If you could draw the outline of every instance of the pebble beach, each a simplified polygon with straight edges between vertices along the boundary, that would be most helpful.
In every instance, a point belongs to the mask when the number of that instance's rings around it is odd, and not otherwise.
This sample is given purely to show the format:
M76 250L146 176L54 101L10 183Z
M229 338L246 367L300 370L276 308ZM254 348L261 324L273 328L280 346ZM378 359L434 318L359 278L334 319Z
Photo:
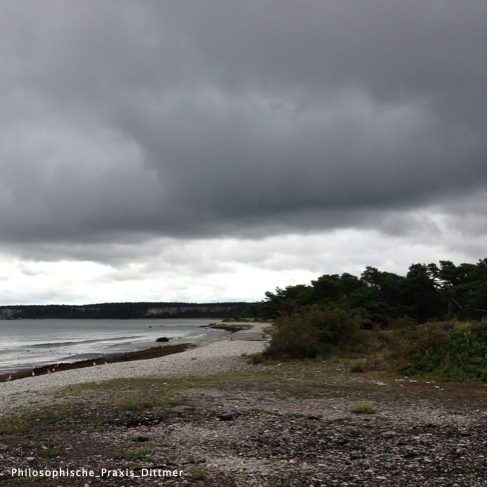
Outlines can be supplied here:
M239 332L199 343L196 347L187 350L183 352L153 359L99 365L81 369L76 369L0 383L0 411L5 412L13 408L17 408L26 404L34 398L40 403L44 400L49 401L54 390L82 383L93 383L122 378L162 377L171 376L201 376L220 373L227 371L246 368L247 362L243 356L260 352L264 349L267 341L245 340L238 340L241 334L243 338L250 332L260 334L270 324L253 323L251 330Z
M7 413L0 438L0 486L24 486L18 471L60 473L57 479L36 479L40 486L435 486L486 486L486 384L444 384L439 389L429 381L409 380L373 375L350 373L347 363L320 361L250 365L245 355L262 351L266 345L262 333L267 324L255 324L251 331L241 331L202 343L185 351L157 358L107 364L25 378L0 384L0 411ZM149 408L122 409L124 399L149 400ZM231 381L203 376L241 369ZM367 401L372 410L369 414L357 414L353 408L359 400ZM67 475L67 469L93 470L94 478ZM180 473L177 479L161 479L159 469ZM120 378L117 384L97 386L87 385ZM88 386L72 392L63 390L82 383ZM37 475L28 472L25 479L30 484ZM130 381L138 378L150 378L150 382ZM125 474L130 455L132 469Z

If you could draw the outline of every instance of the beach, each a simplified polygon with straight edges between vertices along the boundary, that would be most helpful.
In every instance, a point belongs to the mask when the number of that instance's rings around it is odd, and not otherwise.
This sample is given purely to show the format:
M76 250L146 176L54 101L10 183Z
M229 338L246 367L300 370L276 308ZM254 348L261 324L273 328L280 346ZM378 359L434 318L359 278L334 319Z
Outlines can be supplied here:
M486 486L486 384L438 383L388 376L381 372L366 374L351 373L348 363L340 360L251 364L246 356L263 350L267 341L258 340L267 324L253 324L253 330L233 333L201 343L182 352L158 358L100 365L0 383L0 433L0 486ZM357 401L369 401L374 413L362 415L352 412Z
M213 324L218 325L219 320L210 318L206 319L38 319L0 320L0 383L4 380L3 375L12 375L19 372L59 363L73 363L88 359L100 359L131 352L140 352L163 345L175 346L188 343L192 344L221 337L227 333L221 328L214 328ZM148 358L142 355L141 359Z
M79 369L73 369L19 379L0 383L0 411L5 412L27 404L34 399L40 403L52 401L52 395L55 390L83 383L90 383L122 378L137 378L179 376L203 376L247 367L247 361L241 356L260 352L264 349L266 342L253 340L235 340L242 336L245 337L250 333L262 334L263 330L271 324L265 323L252 323L252 329L228 334L222 337L201 342L182 352L152 359L138 360L125 362L105 363Z

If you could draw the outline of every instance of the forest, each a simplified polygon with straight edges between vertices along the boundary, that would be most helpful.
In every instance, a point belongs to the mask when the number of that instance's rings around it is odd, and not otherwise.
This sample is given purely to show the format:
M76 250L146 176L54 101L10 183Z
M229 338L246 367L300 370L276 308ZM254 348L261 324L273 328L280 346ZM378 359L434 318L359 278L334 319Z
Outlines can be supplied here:
M412 264L409 268L406 276L379 270L368 265L359 278L347 273L323 275L308 285L296 285L283 288L276 288L275 292L266 292L264 300L247 308L246 313L267 320L294 313L304 307L312 305L322 307L335 306L343 310L354 310L358 312L367 327L377 324L383 328L396 319L408 317L421 324L429 320L448 320L454 318L461 320L478 319L486 317L487 303L487 258L474 264L464 263L457 266L450 261L441 261L437 264Z
M241 315L242 311L249 304L244 302L212 303L206 304L171 302L123 302L119 303L105 303L86 305L28 305L0 306L0 319L138 319L159 318L163 319L178 318L228 318Z

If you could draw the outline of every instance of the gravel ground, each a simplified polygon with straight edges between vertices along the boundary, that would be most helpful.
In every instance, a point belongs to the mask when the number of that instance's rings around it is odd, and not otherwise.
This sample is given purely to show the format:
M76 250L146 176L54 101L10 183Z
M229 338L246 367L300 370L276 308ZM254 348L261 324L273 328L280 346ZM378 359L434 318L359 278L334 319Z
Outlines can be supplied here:
M231 341L227 336L189 351L157 360L142 361L131 370L118 363L108 368L96 367L45 376L50 393L39 388L35 395L24 392L28 386L20 380L4 386L12 390L3 394L4 404L18 397L20 406L36 401L34 417L30 416L28 429L20 435L0 434L0 486L486 486L486 384L446 384L369 374L351 374L347 365L332 363L306 363L250 366L240 353L262 350L263 342ZM119 401L135 393L141 401L163 399L155 407L122 412ZM357 400L368 400L376 412L369 415L353 414L351 409ZM99 386L82 387L81 383L99 381L106 378L133 378ZM52 415L44 405L47 400L56 408L65 407L63 415ZM201 375L228 370L225 376L205 377ZM41 470L50 472L52 477L38 476ZM75 474L63 476L60 470ZM52 480L54 472L62 475ZM70 405L79 409L70 412Z

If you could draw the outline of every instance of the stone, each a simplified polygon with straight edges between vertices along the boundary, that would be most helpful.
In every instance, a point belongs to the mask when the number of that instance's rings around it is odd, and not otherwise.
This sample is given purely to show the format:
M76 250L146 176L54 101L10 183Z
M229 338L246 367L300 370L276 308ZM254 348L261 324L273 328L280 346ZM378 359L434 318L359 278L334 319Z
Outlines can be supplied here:
M219 415L219 417L218 417L220 421L230 421L234 419L232 415L230 414L222 414L224 415Z

